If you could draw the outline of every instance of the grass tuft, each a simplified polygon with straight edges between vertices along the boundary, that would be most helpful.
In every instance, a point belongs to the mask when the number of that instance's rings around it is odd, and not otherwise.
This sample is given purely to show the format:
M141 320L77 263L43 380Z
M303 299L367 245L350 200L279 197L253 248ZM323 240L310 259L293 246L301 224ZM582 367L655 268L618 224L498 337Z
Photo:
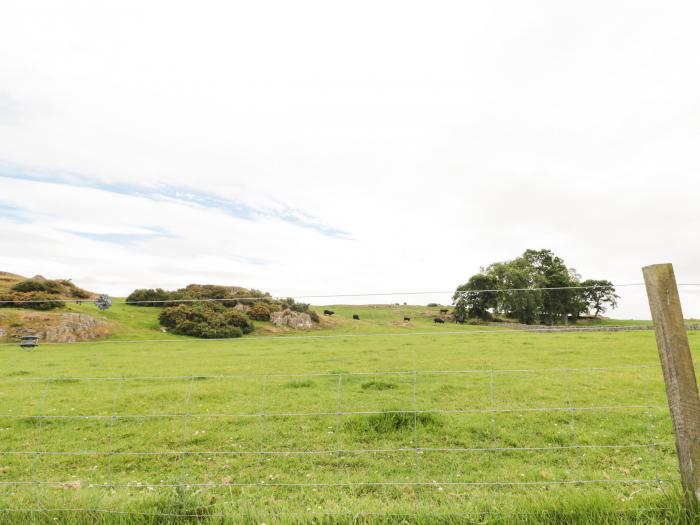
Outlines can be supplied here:
M395 383L391 383L380 381L369 381L362 384L361 387L364 390L375 390L380 391L394 389L399 388Z
M365 434L383 434L393 432L399 432L408 430L412 431L415 426L424 427L441 427L444 423L437 415L430 413L420 413L416 414L408 412L384 411L378 414L373 414L365 416L359 416L347 421L345 425L346 429L350 430L360 435Z
M302 388L309 388L313 386L314 382L309 379L305 380L293 380L286 383L285 386L287 388L291 388L295 389Z

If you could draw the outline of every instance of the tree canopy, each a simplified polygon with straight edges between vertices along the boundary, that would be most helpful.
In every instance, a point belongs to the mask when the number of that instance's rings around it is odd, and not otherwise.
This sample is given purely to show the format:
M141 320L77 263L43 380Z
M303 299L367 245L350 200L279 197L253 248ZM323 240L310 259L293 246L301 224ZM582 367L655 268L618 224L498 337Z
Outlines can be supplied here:
M575 319L589 312L594 312L594 318L618 305L614 285L608 280L582 280L574 268L567 267L563 259L557 256L550 250L536 250L528 249L520 257L507 261L493 263L469 278L467 282L457 287L453 299L455 319L462 322L469 318L490 319L495 313L528 324L543 323L554 324L566 321L570 317Z

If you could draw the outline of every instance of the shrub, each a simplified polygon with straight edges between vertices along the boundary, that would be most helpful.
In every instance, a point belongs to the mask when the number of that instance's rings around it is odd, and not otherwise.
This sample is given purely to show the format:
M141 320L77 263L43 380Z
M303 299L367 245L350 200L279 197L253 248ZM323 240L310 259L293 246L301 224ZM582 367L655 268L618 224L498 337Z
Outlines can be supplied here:
M267 304L263 303L256 303L248 310L248 315L251 319L259 321L269 321L270 319L271 309Z
M47 310L64 307L66 303L44 292L12 292L8 294L0 296L0 306L22 308L38 310Z
M160 302L152 302L155 301L162 301L169 300L172 293L160 288L155 289L138 289L133 291L126 299L126 303L138 306L153 306L160 307L164 305Z
M437 303L432 302L427 304L428 307L436 307L441 306Z
M430 413L420 413L416 414L408 412L394 411L385 410L380 413L368 415L360 416L348 420L345 424L346 429L351 431L359 435L364 436L375 434L385 435L394 432L399 432L412 431L419 426L428 428L431 427L435 428L443 426L443 421L436 414Z
M159 317L160 323L169 329L172 333L203 338L228 338L239 337L252 331L254 327L247 316L235 310L227 308L215 303L189 303L164 308Z
M17 292L46 292L48 291L46 283L47 282L36 279L27 279L17 283L10 289Z

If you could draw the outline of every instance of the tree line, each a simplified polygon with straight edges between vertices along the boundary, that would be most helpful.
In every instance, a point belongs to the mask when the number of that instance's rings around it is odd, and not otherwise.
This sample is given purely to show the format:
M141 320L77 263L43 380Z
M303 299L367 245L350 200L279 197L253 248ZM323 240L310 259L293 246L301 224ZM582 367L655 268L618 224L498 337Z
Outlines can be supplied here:
M459 323L474 318L488 320L501 316L528 324L559 324L591 314L596 319L610 308L615 309L619 298L611 281L594 279L583 280L574 268L567 267L563 259L557 256L550 250L536 250L528 249L520 257L507 261L493 263L471 276L467 282L457 287L453 300L455 318Z

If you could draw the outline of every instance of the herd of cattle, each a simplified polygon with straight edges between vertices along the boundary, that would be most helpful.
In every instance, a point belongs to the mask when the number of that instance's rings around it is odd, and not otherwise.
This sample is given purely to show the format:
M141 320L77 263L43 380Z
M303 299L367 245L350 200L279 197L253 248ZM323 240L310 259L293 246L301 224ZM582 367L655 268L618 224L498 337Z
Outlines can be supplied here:
M436 317L433 319L434 323L444 324L445 322L444 316L448 315L449 309L440 309L439 311L442 317ZM324 309L323 314L329 317L334 315L335 313L333 310ZM359 314L353 314L352 317L353 320L360 320ZM407 316L404 316L403 319L406 323L411 321L411 317Z

